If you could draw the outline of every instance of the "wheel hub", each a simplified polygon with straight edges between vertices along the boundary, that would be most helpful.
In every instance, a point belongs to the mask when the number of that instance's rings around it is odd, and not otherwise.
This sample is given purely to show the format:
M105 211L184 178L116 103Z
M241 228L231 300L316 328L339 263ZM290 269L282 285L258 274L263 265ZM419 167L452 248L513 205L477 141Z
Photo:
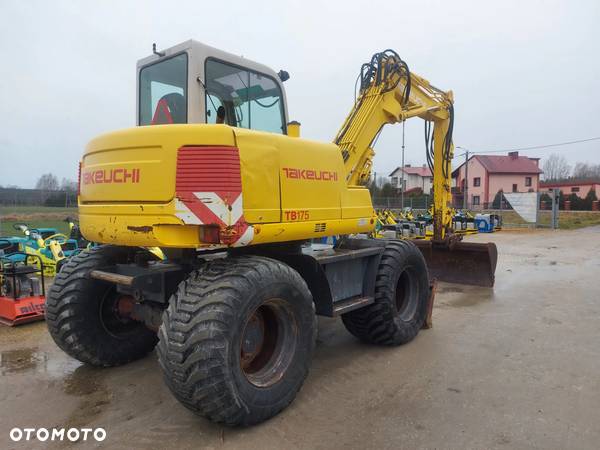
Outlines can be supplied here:
M272 299L266 301L253 311L247 321L242 334L240 345L240 367L247 380L257 387L267 387L280 380L289 366L294 354L297 336L297 329L295 321L286 303L279 299Z

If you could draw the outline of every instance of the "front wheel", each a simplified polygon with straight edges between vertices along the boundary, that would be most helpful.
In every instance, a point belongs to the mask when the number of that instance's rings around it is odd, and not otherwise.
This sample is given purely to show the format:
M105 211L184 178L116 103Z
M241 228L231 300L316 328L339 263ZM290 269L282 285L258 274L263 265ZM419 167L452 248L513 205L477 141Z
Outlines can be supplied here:
M343 323L349 332L365 342L386 345L400 345L411 341L418 333L422 327L427 315L429 296L429 284L428 273L425 261L419 249L412 242L401 240L391 240L387 243L380 262L376 276L375 291L375 300L373 304L347 313L342 316Z
M176 294L172 296L159 331L158 355L166 383L176 398L190 410L213 421L233 425L249 425L261 422L275 415L291 403L307 376L316 338L316 318L311 294L306 284L297 272L279 261L257 256L218 259L208 263L181 283Z

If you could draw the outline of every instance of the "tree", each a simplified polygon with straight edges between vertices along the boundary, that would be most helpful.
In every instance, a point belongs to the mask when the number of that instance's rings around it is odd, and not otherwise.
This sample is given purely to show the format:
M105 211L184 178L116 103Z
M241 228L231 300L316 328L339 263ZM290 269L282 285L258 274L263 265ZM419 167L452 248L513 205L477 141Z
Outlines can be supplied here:
M496 194L492 203L492 209L504 209L505 207L506 202L504 199L504 193L501 188ZM502 202L502 205L499 203Z
M575 166L573 170L573 178L580 179L587 179L600 177L600 164L596 165L586 163L578 162Z
M565 157L557 154L552 154L545 160L543 164L544 178L546 181L553 180L563 180L569 177L571 169Z
M572 193L565 199L569 201L570 201L570 209L573 210L581 210L585 209L584 199L581 199L576 193Z
M36 184L36 189L44 191L54 191L58 190L59 186L58 180L56 176L51 173L41 175Z
M73 192L77 191L78 185L77 181L70 180L66 178L63 178L61 183L60 190Z
M591 210L593 202L598 200L598 199L596 195L595 189L590 189L587 194L583 201L584 205L584 209L589 210Z
M392 197L396 195L397 191L397 190L391 183L387 182L386 181L381 188L380 192L380 196L385 197Z

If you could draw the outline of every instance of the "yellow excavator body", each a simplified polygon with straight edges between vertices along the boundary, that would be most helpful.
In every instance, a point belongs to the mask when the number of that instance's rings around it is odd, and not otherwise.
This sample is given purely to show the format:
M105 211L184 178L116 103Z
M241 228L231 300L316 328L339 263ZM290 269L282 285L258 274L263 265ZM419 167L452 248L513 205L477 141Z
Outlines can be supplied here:
M106 244L186 248L233 247L276 242L305 240L324 236L371 232L375 225L375 217L368 189L358 186L348 187L345 182L343 161L337 145L276 134L237 128L226 125L184 124L131 128L103 135L90 142L82 159L79 210L82 231L88 239Z

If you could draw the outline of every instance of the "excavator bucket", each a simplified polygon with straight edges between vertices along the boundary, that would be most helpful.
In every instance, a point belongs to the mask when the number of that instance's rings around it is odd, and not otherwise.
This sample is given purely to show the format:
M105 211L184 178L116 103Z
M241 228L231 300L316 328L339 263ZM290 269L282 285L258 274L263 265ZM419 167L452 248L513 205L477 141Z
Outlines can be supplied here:
M428 267L430 277L444 282L489 287L493 287L495 278L495 271L497 263L497 249L494 243L459 242L451 247L435 245L432 241L424 240L415 240L414 242L424 255Z

